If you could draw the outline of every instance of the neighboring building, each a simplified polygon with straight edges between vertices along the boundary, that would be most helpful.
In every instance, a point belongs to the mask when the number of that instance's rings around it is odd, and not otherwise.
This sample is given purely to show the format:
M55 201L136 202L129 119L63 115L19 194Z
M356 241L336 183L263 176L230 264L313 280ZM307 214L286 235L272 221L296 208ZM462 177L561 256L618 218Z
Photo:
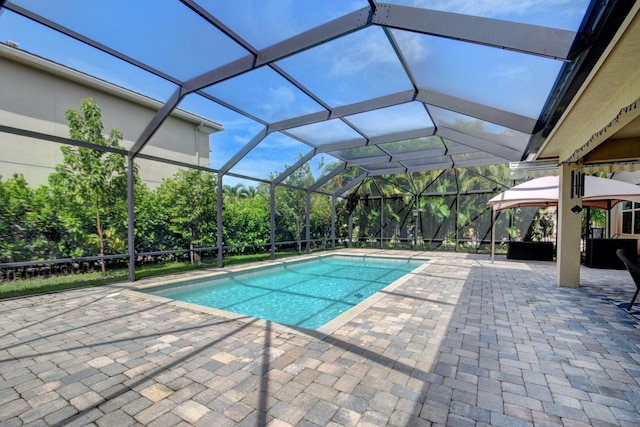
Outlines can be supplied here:
M162 105L162 103L123 88L1 43L0 45L0 124L7 126L68 138L69 134L65 113L69 109L79 109L82 98L94 98L101 109L105 134L115 127L125 134L121 145L129 149ZM145 154L201 166L209 166L209 134L224 130L221 124L176 108L163 124L143 150ZM47 183L47 177L62 160L61 144L0 132L0 175L5 179L16 173L22 173L32 188ZM169 164L137 159L142 178L151 188L156 187L164 178L172 176L180 167Z

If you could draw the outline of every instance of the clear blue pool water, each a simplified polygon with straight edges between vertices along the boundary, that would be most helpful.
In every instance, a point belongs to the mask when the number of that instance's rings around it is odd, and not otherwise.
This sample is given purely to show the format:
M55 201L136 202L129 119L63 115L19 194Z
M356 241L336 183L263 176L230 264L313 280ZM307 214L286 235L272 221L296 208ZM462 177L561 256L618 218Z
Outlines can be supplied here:
M291 262L267 268L204 279L193 280L165 286L143 289L144 292L168 298L305 328L316 329L423 264L426 260L411 260L390 258L342 256L329 256L296 262Z

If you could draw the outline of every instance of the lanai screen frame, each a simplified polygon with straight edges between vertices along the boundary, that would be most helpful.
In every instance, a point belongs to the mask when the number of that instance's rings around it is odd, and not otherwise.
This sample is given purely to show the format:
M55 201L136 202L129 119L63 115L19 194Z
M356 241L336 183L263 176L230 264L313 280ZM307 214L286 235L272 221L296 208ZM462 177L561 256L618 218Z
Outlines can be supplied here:
M309 195L342 170L352 166L360 168L363 173L330 196L334 199L343 195L364 178L371 176L500 163L523 160L538 148L572 98L631 6L628 2L614 1L604 5L594 0L585 12L580 28L575 31L373 1L366 2L367 6L265 48L257 49L194 0L181 0L182 4L249 53L245 56L186 80L182 80L111 47L19 5L20 1L2 0L0 7L44 25L170 82L178 87L126 153L129 173L128 192L129 226L128 247L133 248L134 223L133 210L133 166L136 158L152 158L142 152L155 133L183 99L191 94L197 94L260 123L264 127L253 139L218 169L199 167L188 164L180 165L218 174L218 223L222 224L222 188L225 175L268 183L271 188L271 213L272 257L274 252L274 187L287 185L285 179L299 167L319 154L328 154L343 162L334 171L307 188L299 188L306 192L307 248L309 244ZM415 76L413 68L394 34L395 30L464 43L469 43L562 62L561 70L537 119L423 87ZM331 106L284 70L277 62L367 28L381 28L397 55L397 59L410 83L409 89L335 107ZM263 67L269 68L320 105L324 111L272 122L266 121L206 92L206 88ZM309 146L310 150L297 162L272 181L236 174L231 170L269 135L278 131ZM425 108L426 125L419 128L372 136L348 119L356 115L407 104L420 102ZM437 109L472 118L529 136L526 144L510 145L485 136L474 135L437 122L433 116ZM340 156L341 151L359 147L378 147L386 143L422 137L438 137L442 142L442 148L395 154L382 150L380 155L350 159ZM359 136L354 139L317 145L292 133L293 129L325 122L337 120L345 124ZM1 131L60 142L55 137L3 126ZM135 280L135 251L129 250L130 279ZM222 264L222 227L218 227L218 264ZM455 155L486 153L484 158L465 161L464 157ZM168 159L153 158L159 161L178 164ZM63 143L80 144L68 139ZM417 157L423 160L411 164Z

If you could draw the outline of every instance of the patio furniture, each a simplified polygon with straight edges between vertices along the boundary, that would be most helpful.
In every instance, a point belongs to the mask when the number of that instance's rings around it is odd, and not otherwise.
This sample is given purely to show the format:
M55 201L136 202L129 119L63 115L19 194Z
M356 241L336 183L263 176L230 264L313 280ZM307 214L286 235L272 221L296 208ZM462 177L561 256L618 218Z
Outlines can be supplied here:
M638 260L637 252L625 249L618 249L616 252L617 256L622 260L630 274L635 284L637 289L627 309L629 311L630 311L640 291L640 263Z
M587 239L585 249L584 265L591 268L614 269L624 270L625 266L616 254L619 249L627 250L631 253L635 253L637 246L637 239L632 239L619 238L615 239Z
M513 241L508 243L507 259L530 260L549 261L553 261L554 255L554 244L551 242L532 242L528 241L524 242Z

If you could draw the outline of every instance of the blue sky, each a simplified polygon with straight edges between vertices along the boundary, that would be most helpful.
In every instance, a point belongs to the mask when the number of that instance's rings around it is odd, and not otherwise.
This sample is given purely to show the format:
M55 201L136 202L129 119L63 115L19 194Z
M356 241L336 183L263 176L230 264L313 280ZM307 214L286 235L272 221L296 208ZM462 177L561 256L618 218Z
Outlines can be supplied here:
M30 9L179 79L185 80L249 54L244 48L229 39L176 0L113 0L109 1L59 0L19 0L10 2ZM536 118L562 64L558 61L492 48L396 30L392 30L420 87ZM397 60L394 50L380 27L370 27L280 61L276 64L333 108L412 88L411 82ZM176 88L174 84L5 10L0 14L0 41L16 40L23 49L162 101L167 100ZM348 13L368 6L367 0L310 2L295 0L251 0L235 1L199 0L201 5L258 50ZM243 109L260 120L274 122L323 110L322 106L270 69L264 67L206 89L207 93ZM587 0L390 0L391 3L576 30L588 5ZM180 107L223 124L227 130L211 137L211 166L217 169L264 128L262 124L193 93L183 100ZM311 148L288 136L277 133L271 135L231 171L262 178L282 169ZM353 117L353 121L375 137L386 131L380 124L386 118L395 131L407 127L426 128L433 125L425 111L422 124L420 113L412 104L406 111L389 109L388 113L366 114ZM337 137L349 138L354 132L340 123L327 123L290 130L295 136L331 142Z

